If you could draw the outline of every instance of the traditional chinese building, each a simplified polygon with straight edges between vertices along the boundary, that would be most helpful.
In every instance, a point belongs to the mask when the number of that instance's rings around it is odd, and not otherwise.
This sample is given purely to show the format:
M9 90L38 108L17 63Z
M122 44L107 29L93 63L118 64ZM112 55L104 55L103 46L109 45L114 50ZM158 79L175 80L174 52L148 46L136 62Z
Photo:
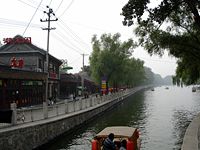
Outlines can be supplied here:
M14 80L18 80L19 76L20 77L20 81L24 79L29 80L31 81L31 78L27 78L27 75L28 76L32 77L32 81L37 80L38 81L42 81L41 83L39 82L37 83L39 84L43 83L44 86L44 79L44 78L37 79L37 75L42 74L47 74L45 69L46 59L46 51L32 44L31 39L31 37L23 37L19 35L18 35L13 38L7 38L3 39L4 45L0 47L0 61L4 66L8 66L13 71L19 70L18 74ZM48 73L49 74L48 81L48 97L55 97L59 90L59 82L60 78L59 73L59 66L63 63L58 59L49 54L49 58ZM6 76L2 77L0 73L0 86L2 81L4 80ZM45 94L45 90L43 88L43 94ZM20 87L23 82L18 84ZM7 80L9 80L9 74L8 76ZM2 85L3 87L3 82Z
M45 96L44 98L45 84L46 74L42 72L37 72L27 71L19 69L13 69L8 66L2 65L0 65L0 109L2 109L9 108L11 103L15 102L16 103L18 107L40 104L44 101Z

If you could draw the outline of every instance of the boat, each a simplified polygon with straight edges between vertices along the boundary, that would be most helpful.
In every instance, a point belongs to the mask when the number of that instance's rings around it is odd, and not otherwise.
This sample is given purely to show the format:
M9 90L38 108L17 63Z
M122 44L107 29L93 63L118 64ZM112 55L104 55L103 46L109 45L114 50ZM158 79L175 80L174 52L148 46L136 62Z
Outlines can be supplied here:
M169 87L164 88L167 89L169 89Z
M139 130L136 128L125 126L110 126L112 127L107 127L97 134L92 141L92 150L102 150L104 140L107 138L110 133L113 133L114 135L114 140L113 140L116 146L120 144L123 140L126 140L126 150L140 150L140 146L141 144Z

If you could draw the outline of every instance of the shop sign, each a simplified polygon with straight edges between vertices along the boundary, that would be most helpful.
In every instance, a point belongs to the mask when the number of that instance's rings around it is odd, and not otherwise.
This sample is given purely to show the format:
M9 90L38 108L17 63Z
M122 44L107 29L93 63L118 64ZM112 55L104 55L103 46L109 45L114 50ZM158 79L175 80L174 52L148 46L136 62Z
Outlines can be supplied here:
M49 72L49 77L53 79L56 79L57 78L57 74L52 72Z
M106 89L106 80L107 78L106 77L102 77L101 84L101 89Z
M19 68L23 68L24 66L24 60L21 58L17 59L14 57L12 57L10 61L10 66L12 67Z
M31 42L31 37L23 37L25 38L21 37L18 37L14 38L4 38L3 40L4 44L30 44Z

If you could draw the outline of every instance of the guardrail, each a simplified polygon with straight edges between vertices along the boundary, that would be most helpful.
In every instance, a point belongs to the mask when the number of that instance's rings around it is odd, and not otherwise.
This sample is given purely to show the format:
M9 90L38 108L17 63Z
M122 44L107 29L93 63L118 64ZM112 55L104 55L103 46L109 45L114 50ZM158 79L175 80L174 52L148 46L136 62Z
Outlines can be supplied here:
M132 89L127 89L119 92L113 93L108 94L110 95L97 96L93 96L86 99L70 100L69 99L65 100L47 106L45 102L43 105L41 105L33 106L21 108L16 108L16 104L14 103L11 104L11 108L13 111L12 119L12 123L10 124L0 123L0 128L3 128L15 125L42 120L45 119L59 116L76 112L96 106L101 105L109 101L122 99L130 95L135 92L144 87L139 87ZM45 109L47 109L48 114L45 117Z

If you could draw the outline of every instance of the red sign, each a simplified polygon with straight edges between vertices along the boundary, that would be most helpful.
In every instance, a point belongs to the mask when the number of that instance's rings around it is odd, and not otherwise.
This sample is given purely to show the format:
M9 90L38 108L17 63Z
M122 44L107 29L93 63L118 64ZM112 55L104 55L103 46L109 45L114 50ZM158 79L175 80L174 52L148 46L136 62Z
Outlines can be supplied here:
M11 67L22 68L24 67L24 60L21 58L18 59L18 60L14 57L12 57L10 61L10 65Z
M31 37L27 37L21 38L23 37L19 37L15 38L4 38L3 40L5 44L26 44L24 43L30 44L31 42Z
M56 79L57 78L57 74L52 72L49 72L49 77L53 79Z

